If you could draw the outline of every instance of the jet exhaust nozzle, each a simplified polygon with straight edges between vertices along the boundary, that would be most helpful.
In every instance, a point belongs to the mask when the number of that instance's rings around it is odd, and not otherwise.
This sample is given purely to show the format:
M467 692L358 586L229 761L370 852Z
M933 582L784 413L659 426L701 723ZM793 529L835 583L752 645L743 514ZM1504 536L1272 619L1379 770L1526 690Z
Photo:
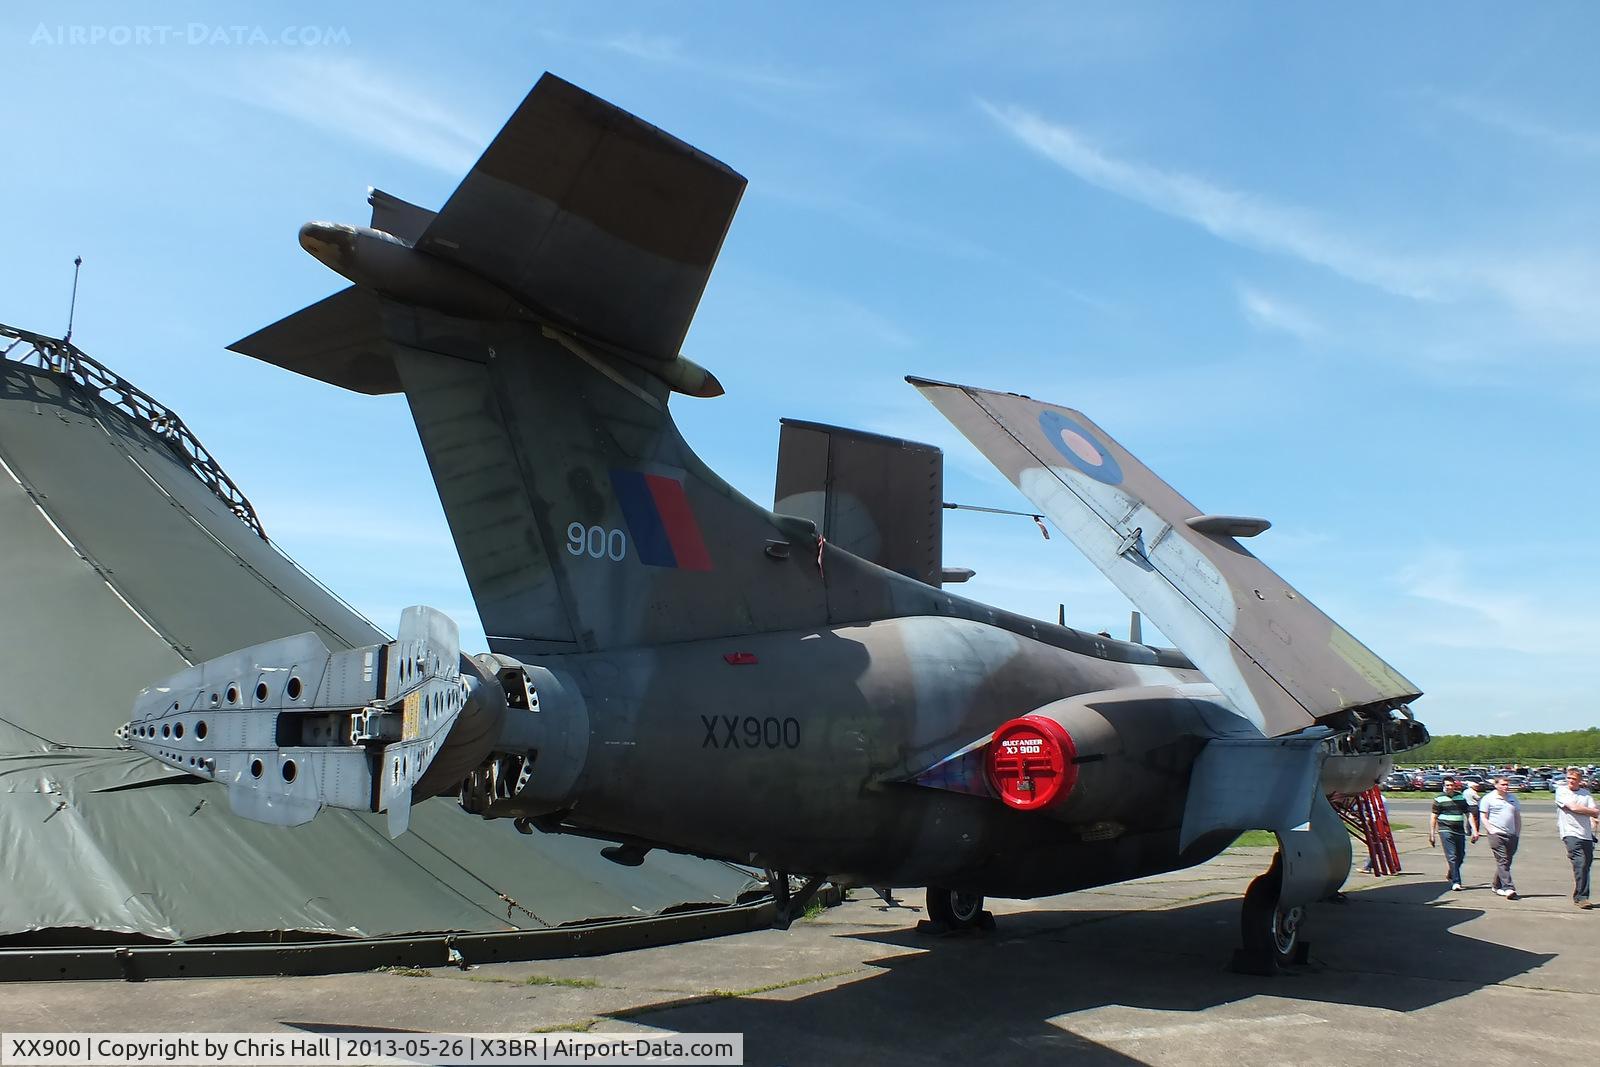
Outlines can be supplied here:
M1006 805L1020 811L1034 811L1053 806L1071 793L1078 777L1076 745L1069 731L1054 719L1030 714L1007 722L997 730L987 752L986 769L992 788Z

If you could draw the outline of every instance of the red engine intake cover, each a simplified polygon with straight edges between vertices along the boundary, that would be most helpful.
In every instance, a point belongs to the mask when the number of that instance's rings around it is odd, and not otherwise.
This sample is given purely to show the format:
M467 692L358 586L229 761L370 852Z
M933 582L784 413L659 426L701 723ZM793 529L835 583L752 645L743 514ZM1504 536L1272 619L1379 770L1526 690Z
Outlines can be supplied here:
M1019 810L1037 810L1064 799L1071 791L1077 779L1076 748L1070 733L1059 723L1041 716L1027 715L1006 723L997 730L988 748L986 763L990 783L1005 804Z

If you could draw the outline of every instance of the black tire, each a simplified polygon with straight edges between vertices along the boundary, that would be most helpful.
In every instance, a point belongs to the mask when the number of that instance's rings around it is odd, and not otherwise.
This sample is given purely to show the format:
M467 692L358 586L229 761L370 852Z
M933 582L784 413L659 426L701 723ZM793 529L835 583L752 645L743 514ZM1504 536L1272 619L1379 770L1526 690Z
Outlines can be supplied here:
M927 912L929 919L951 929L969 929L979 925L984 914L984 895L930 886L927 891Z
M1241 937L1245 951L1258 960L1274 968L1285 966L1292 962L1306 915L1305 906L1282 908L1279 903L1282 883L1281 867L1276 857L1270 870L1253 880L1246 891L1241 912Z

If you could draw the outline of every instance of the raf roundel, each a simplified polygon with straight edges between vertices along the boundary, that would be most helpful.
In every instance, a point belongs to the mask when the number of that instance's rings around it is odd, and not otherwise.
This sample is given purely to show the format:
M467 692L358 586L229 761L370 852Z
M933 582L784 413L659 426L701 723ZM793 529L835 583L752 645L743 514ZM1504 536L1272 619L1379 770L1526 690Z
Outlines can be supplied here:
M1122 483L1123 474L1117 461L1087 428L1057 411L1045 410L1039 416L1040 427L1046 439L1063 458L1079 471L1103 483L1114 485Z

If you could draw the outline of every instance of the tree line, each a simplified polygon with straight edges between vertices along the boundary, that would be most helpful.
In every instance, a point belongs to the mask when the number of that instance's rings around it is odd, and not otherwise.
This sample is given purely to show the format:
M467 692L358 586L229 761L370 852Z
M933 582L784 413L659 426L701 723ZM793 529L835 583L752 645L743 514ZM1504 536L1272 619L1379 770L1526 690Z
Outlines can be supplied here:
M1518 764L1585 763L1600 761L1600 726L1587 729L1551 732L1529 732L1506 735L1434 735L1427 745L1404 753L1401 758L1405 763L1457 765L1465 764L1514 763Z

